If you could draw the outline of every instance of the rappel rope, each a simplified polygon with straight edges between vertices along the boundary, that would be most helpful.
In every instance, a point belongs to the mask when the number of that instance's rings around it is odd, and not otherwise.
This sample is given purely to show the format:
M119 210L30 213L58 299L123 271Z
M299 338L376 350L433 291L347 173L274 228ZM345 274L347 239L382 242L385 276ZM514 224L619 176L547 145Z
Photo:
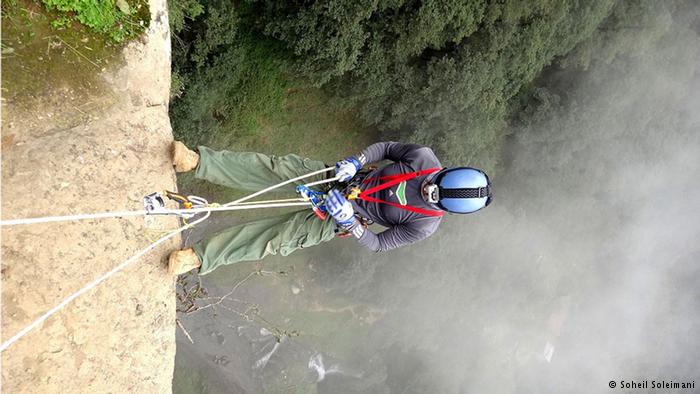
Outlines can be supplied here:
M323 173L333 169L333 167L323 169L282 182L223 205L212 206L207 204L189 209L167 209L155 212L146 210L102 212L102 213L68 215L6 220L0 220L0 226L8 226L26 224L33 224L66 221L72 221L92 219L117 218L152 215L185 215L209 212L281 207L308 206L309 202L299 198L279 200L261 201L252 202L241 204L243 202L280 187L296 181ZM308 187L331 182L338 181L337 177L317 181L304 185ZM191 200L202 199L195 196L191 196Z
M189 209L165 209L157 212L145 210L59 216L9 220L0 222L2 226L91 219L110 218L117 218L133 216L160 215L189 215L204 213L204 216L190 223L180 227L165 235L131 257L70 295L57 305L29 324L9 339L0 345L0 354L51 316L63 308L78 297L94 288L104 281L144 255L160 244L173 237L186 229L193 227L207 219L212 212L263 208L299 206L311 206L311 202L307 201L303 198L295 198L275 200L244 202L259 195L296 181L326 172L334 168L330 167L282 182L221 206L211 205L203 198L189 195L188 199L197 205ZM305 184L306 187L337 181L339 177L335 177Z
M312 172L308 174L294 178L272 186L251 194L247 196L228 203L223 206L229 206L234 205L258 196L274 189L300 180L306 178L324 173L334 169L334 167L329 167L324 169ZM325 183L333 182L339 180L339 177L331 178L305 184L305 186L309 187Z
M73 293L57 305L38 318L21 330L11 338L0 345L0 352L2 352L25 335L35 328L52 315L60 310L76 298L97 286L102 282L123 269L134 261L141 257L160 244L171 238L190 226L182 226L182 227L162 237L147 247L114 268L110 271L97 278L79 290Z
M117 218L152 215L171 215L196 214L209 212L228 211L281 207L304 206L309 206L310 203L298 199L294 199L288 202L274 202L251 203L232 206L227 205L221 206L210 206L187 209L169 209L161 212L155 213L145 210L114 212L109 212L90 214L84 214L60 216L43 217L23 219L5 220L0 222L0 226L7 226L25 224L32 224L93 219L112 218Z

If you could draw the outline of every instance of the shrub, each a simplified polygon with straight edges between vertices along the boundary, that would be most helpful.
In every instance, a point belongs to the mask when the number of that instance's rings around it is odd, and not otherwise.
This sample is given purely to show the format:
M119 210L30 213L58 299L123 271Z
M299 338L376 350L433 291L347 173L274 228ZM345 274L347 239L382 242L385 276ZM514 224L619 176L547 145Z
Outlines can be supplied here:
M147 0L141 0L88 0L42 0L48 10L57 10L61 12L69 13L79 22L97 32L106 35L118 43L142 33L150 23L150 15ZM52 25L56 27L66 26L65 15L56 19Z

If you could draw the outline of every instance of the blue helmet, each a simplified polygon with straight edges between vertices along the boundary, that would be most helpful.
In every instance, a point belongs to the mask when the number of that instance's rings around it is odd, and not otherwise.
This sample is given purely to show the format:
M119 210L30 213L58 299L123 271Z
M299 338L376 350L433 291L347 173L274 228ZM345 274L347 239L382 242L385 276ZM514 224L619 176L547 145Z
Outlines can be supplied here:
M425 189L426 197L428 201L435 204L441 209L449 212L461 214L475 212L489 205L491 201L491 184L489 178L483 171L469 167L456 167L454 168L444 168L435 175Z

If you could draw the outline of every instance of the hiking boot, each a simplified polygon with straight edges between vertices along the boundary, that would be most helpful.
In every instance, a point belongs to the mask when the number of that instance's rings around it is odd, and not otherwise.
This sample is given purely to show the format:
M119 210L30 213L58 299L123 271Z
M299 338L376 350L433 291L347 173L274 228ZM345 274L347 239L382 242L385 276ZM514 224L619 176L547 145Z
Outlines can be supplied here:
M199 258L196 254L193 248L185 248L187 249L177 250L172 252L169 257L168 271L172 275L178 275L183 274L193 269L201 267L201 262Z
M178 141L174 141L172 145L172 158L174 167L176 172L184 172L189 171L197 167L199 159L199 155L195 152L187 148L182 142Z

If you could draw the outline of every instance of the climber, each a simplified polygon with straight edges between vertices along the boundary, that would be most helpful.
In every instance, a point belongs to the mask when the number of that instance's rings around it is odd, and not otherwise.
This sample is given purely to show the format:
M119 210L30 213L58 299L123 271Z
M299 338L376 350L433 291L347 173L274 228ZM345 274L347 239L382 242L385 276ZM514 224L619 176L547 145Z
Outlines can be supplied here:
M231 227L212 237L198 242L192 247L172 252L169 259L169 271L173 274L181 274L199 267L201 275L209 273L218 267L242 261L257 261L271 254L287 255L298 249L312 246L332 239L338 233L350 234L369 250L376 252L389 250L421 240L435 232L445 212L462 214L476 212L491 202L491 183L483 171L469 167L443 168L431 149L420 145L395 142L380 142L369 146L357 155L346 158L336 163L335 168L318 176L317 180L330 178L334 175L339 178L338 186L328 191L325 204L330 217L320 221L309 208ZM201 145L196 153L177 140L173 145L173 164L177 172L195 171L195 177L224 186L253 191L326 167L323 162L303 158L293 154L279 157L250 152L215 151ZM377 169L363 170L364 165L379 162L386 159L393 162ZM388 229L377 234L367 228L367 223L376 223ZM290 185L289 191L293 191L296 185Z

